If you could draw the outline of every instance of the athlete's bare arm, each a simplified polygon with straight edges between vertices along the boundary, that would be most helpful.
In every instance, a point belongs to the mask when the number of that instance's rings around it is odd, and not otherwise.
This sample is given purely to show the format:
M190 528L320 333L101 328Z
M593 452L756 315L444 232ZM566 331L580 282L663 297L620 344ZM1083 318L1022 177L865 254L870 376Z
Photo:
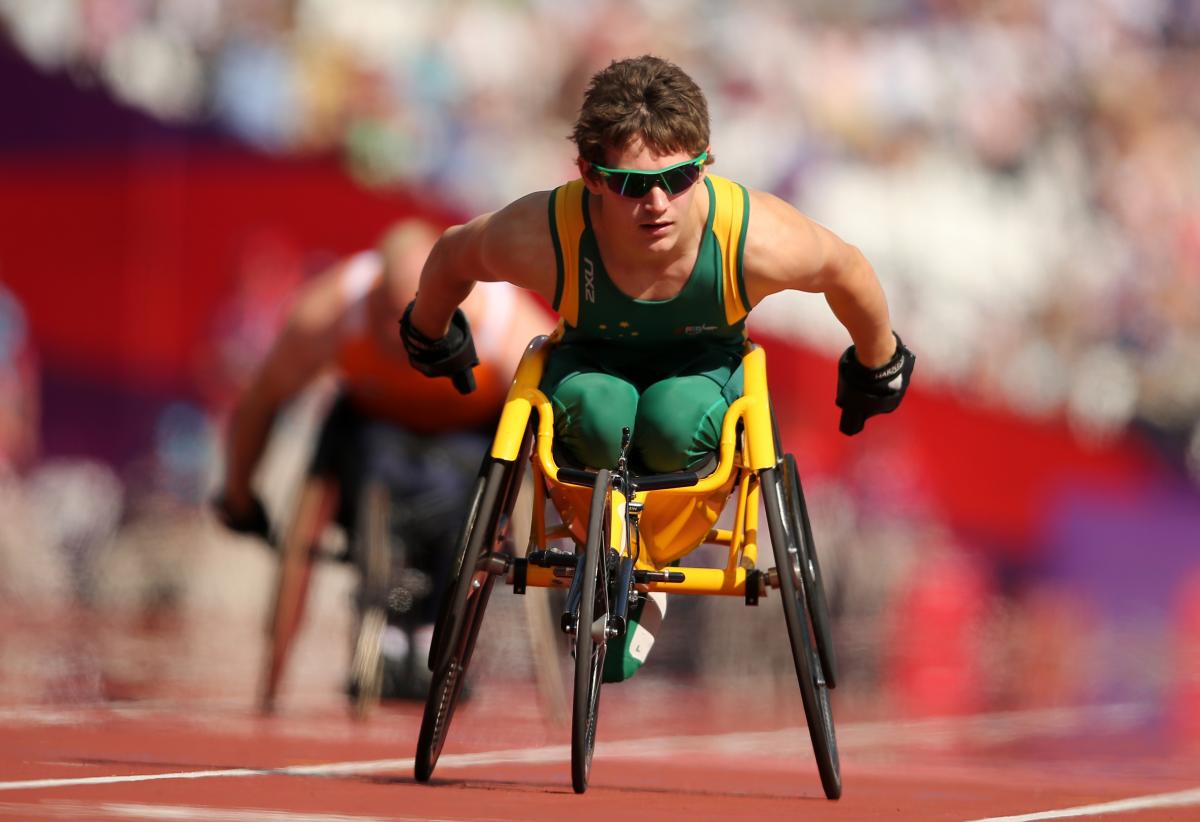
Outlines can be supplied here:
M346 301L341 285L341 269L340 265L310 283L299 295L288 316L284 329L240 398L232 414L228 436L224 495L226 507L236 515L245 514L252 505L251 480L264 450L272 424L280 409L334 360L340 326L344 320Z
M556 281L556 264L548 217L549 192L536 192L520 199L497 211L477 217L466 224L450 228L439 239L425 264L411 320L414 327L427 336L436 339L445 335L455 308L467 298L475 282L505 281L537 293L548 301L553 301Z
M835 316L847 330L855 346L855 355L864 366L877 367L887 362L896 351L886 298L871 265L859 250L773 195L752 191L743 267L746 288L752 306L771 294L788 289L823 294Z

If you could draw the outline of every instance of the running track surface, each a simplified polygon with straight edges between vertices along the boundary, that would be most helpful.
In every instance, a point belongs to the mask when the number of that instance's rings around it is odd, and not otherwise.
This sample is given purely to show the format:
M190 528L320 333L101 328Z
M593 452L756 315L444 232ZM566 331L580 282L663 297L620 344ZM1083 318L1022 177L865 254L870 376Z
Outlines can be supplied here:
M569 730L550 724L536 709L536 694L515 685L479 688L457 716L431 784L413 781L412 756L420 715L414 705L388 706L363 723L349 717L339 699L286 705L274 717L259 717L243 702L110 703L73 707L0 705L0 818L39 820L269 820L273 822L367 822L371 820L614 820L628 815L657 820L755 819L872 820L1200 819L1200 747L1177 738L1153 709L1132 703L900 721L838 718L845 794L837 803L824 799L797 703L742 709L728 695L650 684L639 693L636 680L603 691L599 737L589 792L579 797L570 790Z

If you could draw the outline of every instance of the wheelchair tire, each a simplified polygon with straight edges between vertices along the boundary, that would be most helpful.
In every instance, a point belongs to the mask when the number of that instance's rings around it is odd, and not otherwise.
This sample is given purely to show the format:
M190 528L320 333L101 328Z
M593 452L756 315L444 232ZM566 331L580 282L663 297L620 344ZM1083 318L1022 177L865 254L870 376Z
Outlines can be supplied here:
M571 769L574 792L582 794L587 789L594 749L602 675L607 642L606 633L609 609L609 595L606 558L609 528L608 494L610 483L610 472L602 469L596 477L589 513L587 544L577 573L583 574L575 642L575 665L572 726ZM594 624L600 622L598 639Z
M393 561L392 551L403 551L403 545L391 538L391 497L387 486L379 482L370 482L365 486L358 506L356 536L358 543L353 553L360 578L360 623L350 669L352 710L356 718L363 719L377 706L381 697L384 673L382 646L387 621L386 612Z
M804 586L798 585L792 571L794 556L798 556L799 545L787 528L788 516L786 486L776 467L761 472L764 502L777 571L780 597L783 605L796 673L815 757L825 795L829 800L839 799L842 791L839 758L827 684L823 677L820 656L817 652L811 630Z
M800 567L804 580L806 600L826 685L832 689L836 687L836 658L832 632L832 622L818 557L802 487L794 456L790 453L785 456L785 471L783 479L792 534L798 537Z
M533 430L531 425L527 430L516 461L512 463L485 456L471 499L464 531L458 539L454 564L450 569L449 582L440 602L429 651L428 666L431 672L435 671L440 663L446 661L442 642L443 628L453 623L450 612L452 602L457 601L454 595L455 585L464 562L468 533L477 520L477 508L481 500L480 482L486 477L493 466L500 464L507 466L503 474L502 485L496 489L496 498L501 501L499 507L493 510L492 529L494 533L489 543L490 549L501 547L507 552L513 553L513 547L509 539L511 527L508 521L514 509L532 446Z
M352 715L357 719L366 719L378 704L381 698L384 672L383 667L382 641L386 623L386 613L380 608L369 608L362 613L350 666L350 687L349 692Z
M318 537L325 526L332 519L337 497L336 488L325 478L309 475L301 487L297 508L279 546L278 573L268 626L265 665L260 683L259 702L261 713L273 714L282 679L305 608Z
M415 760L415 774L418 781L428 781L439 757L463 684L495 577L486 571L477 570L480 559L488 552L498 549L506 536L507 520L519 481L518 464L486 458L474 489L467 519L459 544L450 584L445 593L430 654L433 676L424 711Z

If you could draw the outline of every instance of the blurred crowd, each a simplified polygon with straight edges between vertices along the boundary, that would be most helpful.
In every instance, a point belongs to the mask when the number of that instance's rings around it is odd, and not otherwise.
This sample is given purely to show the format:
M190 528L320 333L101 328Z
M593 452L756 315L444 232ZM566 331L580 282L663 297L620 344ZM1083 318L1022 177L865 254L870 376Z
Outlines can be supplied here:
M567 136L586 77L613 57L651 51L680 62L710 95L717 172L780 195L864 248L883 276L910 342L922 353L923 375L1031 415L1066 414L1082 439L1103 439L1136 423L1146 426L1180 464L1200 472L1200 353L1200 95L1200 4L1191 0L921 0L794 3L610 0L604 2L319 0L47 0L37 3L0 0L0 17L18 48L39 65L103 82L118 98L169 120L214 122L267 153L338 152L361 181L426 190L468 212L493 208L529 190L553 186L574 172ZM758 323L836 350L842 338L822 307L781 296L757 313Z
M749 0L451 0L0 0L0 32L39 67L107 88L114 97L169 121L213 123L266 154L335 154L366 185L415 189L467 213L494 208L530 190L552 187L575 173L568 135L586 78L614 58L652 51L677 62L693 75L710 99L716 172L787 199L864 250L884 280L902 335L921 356L920 380L1033 417L1065 417L1080 440L1097 443L1136 428L1200 484L1200 72L1200 3L1196 0ZM824 307L798 295L777 295L754 313L758 327L837 353L845 338ZM27 358L0 332L0 380L18 384ZM30 419L0 403L0 463ZM835 517L817 528L849 541L871 525ZM933 523L914 525L913 545L953 541ZM0 297L0 330L23 329L18 306ZM177 409L171 431L199 427ZM973 574L947 559L947 579ZM182 446L162 453L190 460L195 451ZM896 544L896 522L879 527ZM862 579L886 576L861 568Z

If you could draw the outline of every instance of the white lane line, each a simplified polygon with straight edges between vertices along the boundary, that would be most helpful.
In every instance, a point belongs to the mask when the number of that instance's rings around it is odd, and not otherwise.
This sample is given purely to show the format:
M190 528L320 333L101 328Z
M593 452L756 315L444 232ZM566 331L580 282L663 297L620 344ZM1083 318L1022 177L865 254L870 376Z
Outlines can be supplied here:
M249 769L245 768L68 778L56 778L0 782L0 791L185 779L226 778L256 776L325 776L393 771L411 771L415 764L415 759L407 758L287 766L267 769ZM559 746L505 750L463 754L449 754L441 756L438 761L439 770L458 767L464 768L515 763L525 764L548 763L569 761L570 751L569 746ZM612 748L614 755L621 755L621 749L632 745L630 752L634 752L640 744L648 745L647 750L662 751L667 743L677 741L669 738L664 740L632 740L628 742L597 746L599 753Z
M265 775L270 771L243 769L216 770L111 776L25 780L0 783L0 791L61 787L87 785L113 784L175 779L198 779L218 777L231 777Z
M1106 814L1174 807L1200 805L1200 788L1185 791L1136 797L1097 804L1023 814L974 820L971 822L1028 822L1086 816L1097 816Z
M266 809L203 807L123 803L99 803L51 802L38 804L20 804L0 803L0 813L13 812L26 819L36 817L65 819L96 818L164 820L181 820L187 822L427 822L428 817L390 816L386 817L282 811Z
M1138 705L1117 705L1066 709L1056 709L896 722L848 723L839 733L842 750L921 745L938 748L968 739L997 742L1036 737L1065 735L1083 727L1093 732L1126 730L1144 719L1148 709ZM806 730L788 727L777 731L633 739L597 744L597 756L640 759L662 757L687 751L720 753L759 752L805 756L812 756ZM86 777L40 779L0 782L0 791L4 791L171 780L263 776L324 776L412 770L414 758L402 758L298 765L264 769L242 768ZM555 746L443 755L439 760L439 770L517 763L527 764L567 762L570 758L570 746Z
M97 804L61 801L32 804L0 803L0 814L17 813L22 820L36 817L75 820L82 818L144 819L159 822L167 820L180 820L184 822L462 822L451 818L420 816L372 816L283 811L257 808L231 808L123 803L101 803ZM472 816L472 822L504 822L490 817Z

